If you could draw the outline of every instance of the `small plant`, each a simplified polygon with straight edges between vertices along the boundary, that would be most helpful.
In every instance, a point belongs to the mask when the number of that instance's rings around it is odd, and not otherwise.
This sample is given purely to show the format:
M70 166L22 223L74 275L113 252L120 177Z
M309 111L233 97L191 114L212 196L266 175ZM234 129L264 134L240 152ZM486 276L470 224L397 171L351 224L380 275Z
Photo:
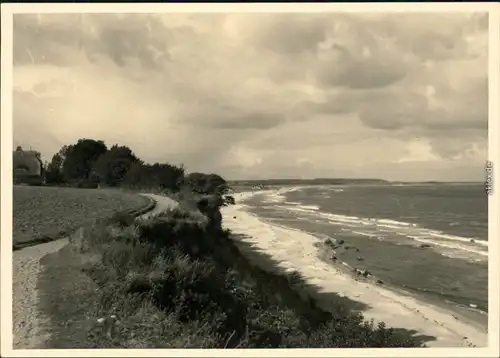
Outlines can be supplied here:
M116 225L119 227L127 227L131 226L134 222L136 218L132 215L128 213L121 212L115 214L110 218L109 223L112 224Z
M203 196L198 202L199 210L188 210L182 207L167 211L149 219L133 221L127 216L115 216L111 221L94 226L84 232L82 241L93 260L85 271L99 286L99 300L96 311L91 314L96 319L107 318L89 333L90 346L97 348L125 347L132 348L262 348L331 347L377 347L418 346L415 342L394 337L394 332L382 325L375 327L372 322L365 322L360 314L353 313L339 304L332 314L322 311L313 299L305 300L295 291L306 283L301 273L294 271L283 274L271 273L250 264L231 239L229 230L215 230L209 224L216 219L221 203L212 196ZM112 314L121 319L110 320Z

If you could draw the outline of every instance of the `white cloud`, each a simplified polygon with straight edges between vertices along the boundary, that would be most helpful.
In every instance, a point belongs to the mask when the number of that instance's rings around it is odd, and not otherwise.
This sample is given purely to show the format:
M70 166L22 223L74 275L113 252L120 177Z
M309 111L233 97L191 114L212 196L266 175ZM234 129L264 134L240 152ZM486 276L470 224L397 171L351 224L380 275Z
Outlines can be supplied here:
M355 176L411 179L426 172L424 179L455 178L462 172L464 180L482 179L483 172L477 169L485 159L487 128L487 17L483 14L399 14L265 14L71 15L16 15L14 25L14 143L34 146L48 159L63 145L87 137L128 145L144 160L183 163L190 169L216 172L231 177Z
M435 154L434 154L430 145L428 141L414 140L407 144L405 149L406 155L398 159L396 163L413 162L439 162L440 158Z

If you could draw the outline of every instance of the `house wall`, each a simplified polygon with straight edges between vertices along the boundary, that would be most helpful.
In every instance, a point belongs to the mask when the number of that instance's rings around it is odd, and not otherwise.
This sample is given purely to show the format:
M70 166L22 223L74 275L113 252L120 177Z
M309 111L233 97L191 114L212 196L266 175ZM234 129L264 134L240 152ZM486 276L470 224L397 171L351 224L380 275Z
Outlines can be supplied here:
M14 179L15 183L37 184L42 182L42 178L43 164L34 151L13 151L13 163Z

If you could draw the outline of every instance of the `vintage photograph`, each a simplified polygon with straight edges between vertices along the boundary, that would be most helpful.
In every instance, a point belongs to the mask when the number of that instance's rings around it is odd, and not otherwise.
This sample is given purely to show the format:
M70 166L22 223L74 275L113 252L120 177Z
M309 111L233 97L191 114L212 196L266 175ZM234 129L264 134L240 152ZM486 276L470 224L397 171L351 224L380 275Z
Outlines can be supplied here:
M488 200L494 193L495 164L488 155L488 117L489 15L488 11L356 12L119 12L110 13L15 13L12 19L12 175L12 329L13 349L80 349L417 348L488 348L488 259L499 255L488 251Z

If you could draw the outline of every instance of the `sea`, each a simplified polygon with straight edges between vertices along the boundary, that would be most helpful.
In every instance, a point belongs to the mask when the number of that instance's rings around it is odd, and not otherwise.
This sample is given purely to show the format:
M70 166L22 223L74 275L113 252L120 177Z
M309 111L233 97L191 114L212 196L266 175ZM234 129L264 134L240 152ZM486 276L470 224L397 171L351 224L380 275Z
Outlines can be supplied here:
M347 248L337 253L338 260L352 267L368 271L387 285L433 300L437 299L448 304L469 308L486 316L488 309L488 208L487 197L481 184L397 184L393 185L324 185L284 188L262 191L237 204L244 204L247 210L268 222L304 231L320 238L342 240Z

